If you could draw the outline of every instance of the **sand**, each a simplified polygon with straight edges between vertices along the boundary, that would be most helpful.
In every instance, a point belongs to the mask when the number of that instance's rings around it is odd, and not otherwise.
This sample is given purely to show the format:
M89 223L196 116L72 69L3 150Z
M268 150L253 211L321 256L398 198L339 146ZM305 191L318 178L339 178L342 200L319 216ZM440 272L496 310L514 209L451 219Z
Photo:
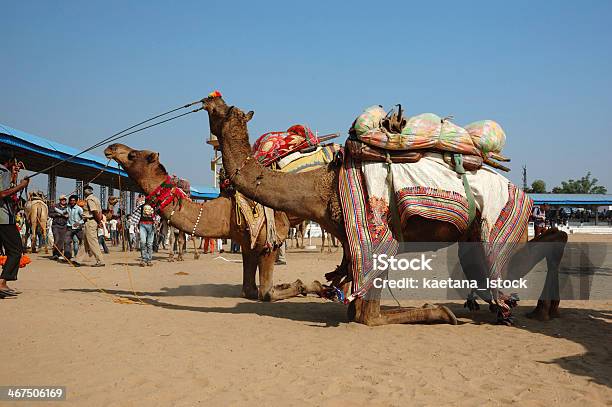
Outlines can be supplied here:
M44 255L33 255L33 263L21 271L16 287L24 291L18 299L0 300L3 352L0 385L67 385L67 401L56 405L93 406L130 406L257 405L488 406L503 405L542 406L561 405L592 406L612 404L612 302L563 302L563 318L545 323L532 321L522 316L534 302L520 302L516 327L494 326L494 315L484 310L470 315L459 302L448 304L460 319L460 325L402 325L371 328L346 321L345 306L310 297L271 303L260 303L240 298L241 264L207 255L195 262L190 254L184 263L167 263L164 252L157 254L154 268L136 267L136 254L113 251L108 257L106 269L83 267L78 269L109 294L102 294L74 268L48 260ZM329 254L289 250L287 266L278 266L275 277L278 282L319 279L340 261L340 252ZM134 299L129 276L146 305L114 303L117 296ZM226 260L239 260L239 255L222 254Z

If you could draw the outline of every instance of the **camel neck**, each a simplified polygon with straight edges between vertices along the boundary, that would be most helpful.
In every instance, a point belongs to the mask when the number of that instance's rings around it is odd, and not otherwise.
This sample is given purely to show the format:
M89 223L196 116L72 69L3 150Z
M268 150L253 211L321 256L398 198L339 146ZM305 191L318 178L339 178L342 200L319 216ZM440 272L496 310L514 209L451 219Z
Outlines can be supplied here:
M302 218L314 220L320 222L326 220L325 213L326 207L320 203L325 197L319 196L315 191L321 191L321 187L324 183L333 181L333 171L326 168L299 174L284 173L271 170L262 166L254 159L249 159L251 152L246 121L240 119L243 114L234 108L223 118L220 141L222 149L223 163L225 171L229 175L239 191L249 198L277 210L285 211Z

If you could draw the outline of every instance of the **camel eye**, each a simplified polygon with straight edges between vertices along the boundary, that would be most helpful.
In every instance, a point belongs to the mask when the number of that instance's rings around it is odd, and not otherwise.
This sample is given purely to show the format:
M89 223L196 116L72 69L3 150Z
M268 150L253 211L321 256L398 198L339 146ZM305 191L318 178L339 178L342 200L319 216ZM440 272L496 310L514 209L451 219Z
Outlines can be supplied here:
M134 160L136 155L135 154L133 151L129 153L128 154L128 160Z

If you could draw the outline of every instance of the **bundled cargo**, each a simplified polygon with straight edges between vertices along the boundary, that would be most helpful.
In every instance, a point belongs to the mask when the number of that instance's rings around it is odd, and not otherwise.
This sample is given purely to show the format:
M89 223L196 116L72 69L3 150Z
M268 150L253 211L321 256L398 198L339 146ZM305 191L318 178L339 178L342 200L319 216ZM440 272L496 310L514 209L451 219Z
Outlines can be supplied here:
M366 109L355 121L351 130L351 136L371 146L383 149L396 151L429 150L479 156L483 157L486 163L491 164L491 159L509 161L500 154L505 144L505 134L500 125L491 120L483 120L472 123L465 127L461 127L444 118L432 113L425 113L404 119L400 110L388 114L379 106L373 106ZM496 168L506 168L495 164Z

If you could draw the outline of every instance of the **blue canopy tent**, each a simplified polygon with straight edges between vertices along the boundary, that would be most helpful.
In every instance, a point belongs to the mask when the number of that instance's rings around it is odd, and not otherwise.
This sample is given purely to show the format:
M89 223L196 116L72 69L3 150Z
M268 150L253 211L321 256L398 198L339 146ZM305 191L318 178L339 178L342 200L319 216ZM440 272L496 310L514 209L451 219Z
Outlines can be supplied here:
M14 150L18 159L23 160L28 171L41 171L53 164L79 153L78 149L4 125L0 123L0 145L7 146ZM113 161L109 162L106 158L99 157L90 153L84 153L51 170L50 176L67 178L84 181L95 179L96 184L118 189L120 181L122 190L140 192L140 187ZM220 191L216 188L197 186L191 186L191 197L195 199L212 199L218 197Z

